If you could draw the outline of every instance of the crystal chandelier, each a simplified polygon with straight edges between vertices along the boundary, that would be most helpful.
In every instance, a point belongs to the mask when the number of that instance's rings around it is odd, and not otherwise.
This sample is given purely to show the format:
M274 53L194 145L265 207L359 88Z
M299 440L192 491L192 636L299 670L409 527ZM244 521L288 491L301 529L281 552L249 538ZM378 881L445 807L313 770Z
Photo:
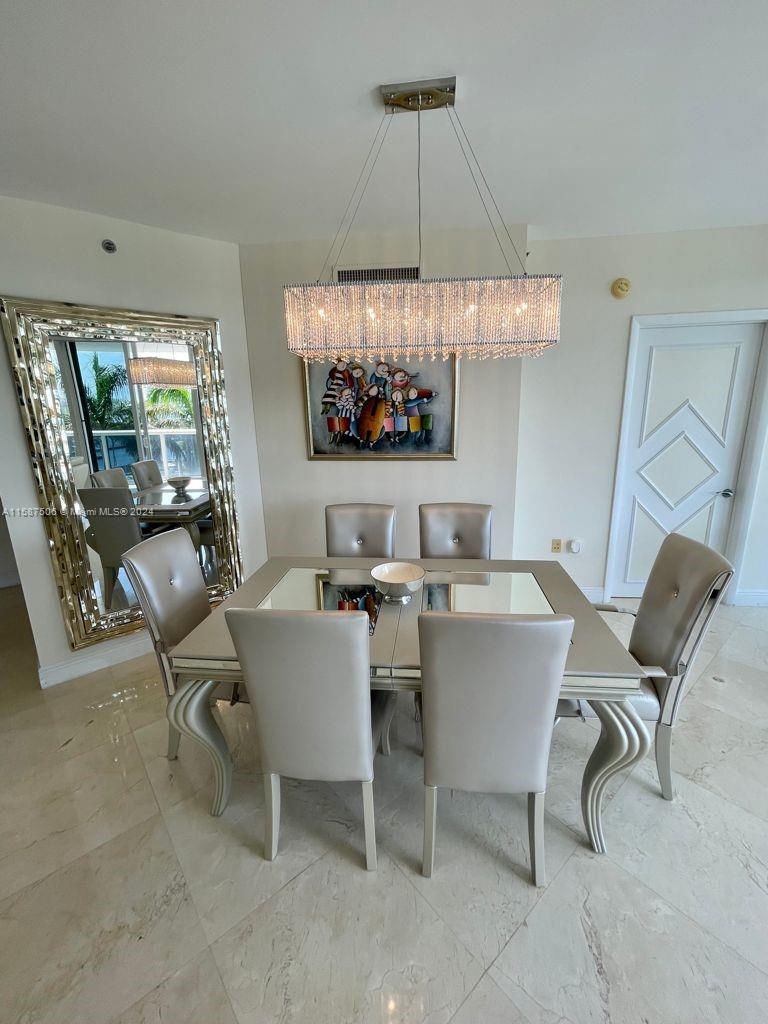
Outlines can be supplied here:
M283 287L288 349L308 361L421 358L537 356L560 340L561 279L559 275L528 275L454 107L455 78L381 87L385 112L316 284L294 284ZM337 264L396 111L416 111L419 266L421 270L421 112L445 108L510 275L499 277L415 279L337 283L321 281L326 269ZM513 274L500 234L490 212L489 201L524 273ZM346 228L339 250L333 255L345 224Z

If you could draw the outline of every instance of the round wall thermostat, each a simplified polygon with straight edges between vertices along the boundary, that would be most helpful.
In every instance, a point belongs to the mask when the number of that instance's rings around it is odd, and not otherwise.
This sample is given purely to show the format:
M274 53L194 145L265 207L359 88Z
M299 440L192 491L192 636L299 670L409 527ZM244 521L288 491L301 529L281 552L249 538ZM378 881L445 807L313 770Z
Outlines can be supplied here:
M629 294L631 286L629 279L623 277L619 277L613 281L610 289L611 293L615 298L620 299L624 298Z

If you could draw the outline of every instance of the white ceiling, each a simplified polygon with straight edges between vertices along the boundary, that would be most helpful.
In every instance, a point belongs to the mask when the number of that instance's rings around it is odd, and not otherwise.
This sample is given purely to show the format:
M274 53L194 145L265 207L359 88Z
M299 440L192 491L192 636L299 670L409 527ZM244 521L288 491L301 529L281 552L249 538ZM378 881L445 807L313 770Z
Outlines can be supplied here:
M332 235L380 117L375 90L379 83L456 73L459 110L508 222L532 224L538 236L609 234L768 223L768 3L764 0L464 0L218 0L0 0L0 192L221 239L252 242ZM425 225L440 228L482 226L484 216L443 111L423 116ZM415 219L415 116L397 116L357 222L365 230L404 229Z

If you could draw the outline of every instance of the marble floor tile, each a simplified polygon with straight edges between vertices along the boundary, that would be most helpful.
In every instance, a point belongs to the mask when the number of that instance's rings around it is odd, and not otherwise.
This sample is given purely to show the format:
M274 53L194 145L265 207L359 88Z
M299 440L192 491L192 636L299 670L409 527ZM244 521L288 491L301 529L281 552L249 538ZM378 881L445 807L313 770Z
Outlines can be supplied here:
M206 943L183 876L161 817L157 815L40 881L0 902L0 946L3 950L3 1013L8 1020L38 1024L102 1024L127 1008L203 950Z
M41 878L157 813L157 806L133 737L127 733L71 759L45 759L20 777L6 778L0 793L0 899Z
M673 732L672 751L673 771L768 822L768 734L765 730L749 724L702 703L695 690L683 703L678 721Z
M397 801L379 820L377 831L380 848L388 852L423 896L485 968L492 963L545 890L532 885L529 859L526 796L470 793L440 789L438 796L437 836L434 873L430 879L421 874L424 812L423 783L414 795ZM546 864L549 879L555 876L579 843L576 835L558 820L547 815L545 823Z
M719 710L749 725L768 730L768 662L762 669L741 661L731 659L720 653L712 659L705 672L701 674L694 691L696 699L702 703Z
M724 643L719 652L724 659L739 662L763 671L768 671L768 631L754 628L744 625L739 625Z
M451 1020L451 1024L529 1024L529 1020L521 1011L516 1008L493 980L487 972Z
M214 944L212 950L240 1024L307 1024L382 1024L397 1021L422 1024L446 1024L480 977L483 970L387 855L380 852L377 872L367 872L335 851L324 856Z
M683 778L675 776L676 793L674 802L660 800L650 764L645 763L624 786L606 814L610 837L608 855L678 909L768 974L768 829L765 822Z
M328 785L282 779L281 829L278 856L271 862L264 859L264 798L262 776L235 774L229 806L220 818L210 816L210 794L205 788L191 798L177 804L165 812L166 822L209 942L220 936L330 849L340 847L350 873L364 865L364 834L342 800Z
M768 983L765 975L605 856L581 852L574 854L489 971L493 979L531 1024L755 1024L768 1018Z
M744 625L763 630L768 632L768 606L756 607L742 607L735 608L739 614L739 622Z
M236 1024L236 1019L211 953L207 950L191 961L128 1009L113 1020L109 1024Z
M0 714L0 768L5 774L10 770L17 779L43 761L62 761L79 755L107 743L113 742L131 730L126 717L120 709L110 706L89 705L78 694L45 701L9 715Z

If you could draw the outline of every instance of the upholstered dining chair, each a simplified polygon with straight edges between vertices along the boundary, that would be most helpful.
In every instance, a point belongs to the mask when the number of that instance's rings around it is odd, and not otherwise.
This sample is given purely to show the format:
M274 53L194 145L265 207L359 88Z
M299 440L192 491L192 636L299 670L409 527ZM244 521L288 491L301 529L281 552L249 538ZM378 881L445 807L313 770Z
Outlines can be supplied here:
M112 487L78 488L78 495L88 521L86 532L86 542L98 555L103 569L105 613L110 611L119 571L123 566L122 558L125 552L141 541L141 532L134 511L134 504L130 490L126 487Z
M434 503L419 505L420 543L420 554L422 558L458 558L491 559L492 506L472 503Z
M131 467L135 484L138 490L143 490L160 486L164 483L163 478L158 463L152 459L134 462Z
M554 715L575 620L566 615L511 615L428 612L418 616L422 674L425 807L423 874L429 878L434 869L437 793L439 787L486 793L527 793L530 860L534 885L545 885L544 836L544 802Z
M255 719L265 785L266 808L265 859L274 860L278 849L280 814L280 776L309 780L360 782L362 786L367 870L377 869L373 793L373 760L382 722L395 696L393 692L371 691L368 619L366 612L312 612L245 609L227 609L225 616L231 633Z
M173 648L210 614L208 594L201 572L193 542L185 528L176 528L143 541L123 554L123 564L136 594L157 658L166 694L169 701L177 689L170 662L170 654ZM180 737L180 732L169 722L168 759L177 758Z
M652 670L649 677L641 680L641 692L629 700L642 720L655 724L655 756L662 796L669 801L674 797L671 767L671 748L672 734L693 662L733 575L733 567L724 557L705 545L674 532L664 539L652 567L637 612L611 605L596 605L597 610L609 612L626 612L636 617L628 646L629 653L644 667ZM558 702L557 717L596 717L588 703L566 699Z
M326 545L327 555L333 557L371 557L389 559L394 558L395 526L396 515L394 506L383 504L361 503L326 505Z
M118 488L129 489L129 483L128 478L122 466L115 468L95 471L91 475L92 484L94 488Z

